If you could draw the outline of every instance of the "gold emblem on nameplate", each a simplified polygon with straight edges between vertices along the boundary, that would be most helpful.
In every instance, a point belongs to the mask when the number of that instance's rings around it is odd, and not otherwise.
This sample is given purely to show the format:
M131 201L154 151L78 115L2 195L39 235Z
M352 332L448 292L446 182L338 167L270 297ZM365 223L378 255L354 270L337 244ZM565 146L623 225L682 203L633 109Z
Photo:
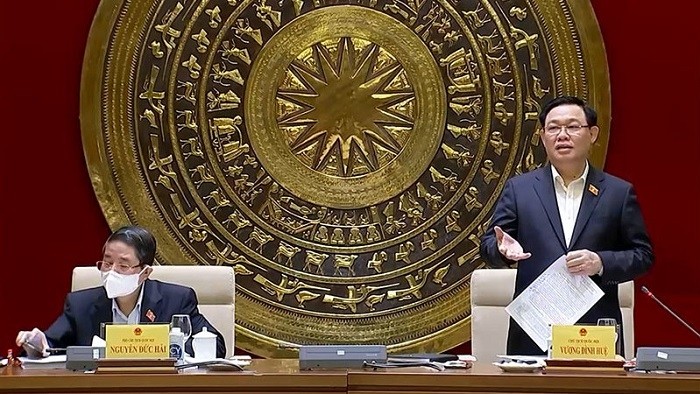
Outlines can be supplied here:
M90 37L84 70L81 114L84 146L93 185L108 222L113 228L131 220L151 228L159 241L158 260L165 264L229 265L236 271L237 346L260 355L286 355L279 343L386 343L392 351L442 351L469 340L469 276L481 263L478 255L479 239L507 177L542 166L546 157L539 141L537 117L542 102L562 93L587 96L600 111L601 130L607 130L609 111L605 57L588 2L531 1L229 0L210 1L162 0L102 0ZM606 146L596 146L594 162L600 164ZM587 26L582 36L575 25Z

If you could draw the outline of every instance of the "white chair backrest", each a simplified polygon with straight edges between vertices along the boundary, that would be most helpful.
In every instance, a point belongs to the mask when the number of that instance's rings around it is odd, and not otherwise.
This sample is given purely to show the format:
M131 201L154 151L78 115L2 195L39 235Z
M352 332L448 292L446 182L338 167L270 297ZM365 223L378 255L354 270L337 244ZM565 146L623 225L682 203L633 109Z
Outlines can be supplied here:
M495 361L497 355L506 354L506 343L510 320L505 308L512 300L515 288L516 269L478 269L472 272L470 285L471 313L471 339L472 355L476 356L479 360L488 362ZM624 329L624 340L625 344L624 355L627 359L634 357L634 285L631 281L619 284L619 300Z
M223 336L227 346L227 357L234 354L235 340L235 279L233 267L218 266L165 265L163 266L154 266L150 278L190 287L196 292L200 311L207 319ZM72 284L72 291L93 287L100 286L101 282L99 271L93 266L91 267L77 267L73 269Z

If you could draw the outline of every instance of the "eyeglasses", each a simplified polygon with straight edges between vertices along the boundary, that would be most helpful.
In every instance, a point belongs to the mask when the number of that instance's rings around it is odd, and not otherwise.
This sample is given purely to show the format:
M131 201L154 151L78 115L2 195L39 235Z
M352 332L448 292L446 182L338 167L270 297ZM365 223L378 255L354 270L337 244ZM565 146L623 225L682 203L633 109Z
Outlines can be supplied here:
M113 269L117 272L123 274L131 272L135 268L140 267L140 264L133 265L129 265L124 263L120 263L116 264L111 262L101 261L96 261L96 265L99 270L105 272L109 271Z
M545 128L545 132L549 135L558 135L563 129L566 133L570 135L574 135L578 134L585 128L589 128L589 125L576 125L558 126L552 125Z

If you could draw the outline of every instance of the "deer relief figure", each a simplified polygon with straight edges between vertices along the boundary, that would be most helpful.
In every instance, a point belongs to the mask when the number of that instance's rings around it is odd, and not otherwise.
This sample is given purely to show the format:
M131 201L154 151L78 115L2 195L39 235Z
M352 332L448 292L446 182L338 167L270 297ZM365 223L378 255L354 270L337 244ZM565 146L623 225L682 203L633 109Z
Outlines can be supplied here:
M503 41L499 37L498 33L495 28L490 35L486 36L477 34L477 39L483 51L484 50L490 54L498 51L503 49Z
M487 23L492 21L487 12L483 18L480 14L483 9L481 5L482 4L478 4L477 8L471 11L461 11L465 19L470 25L472 30L475 30L483 26Z
M368 269L374 269L378 273L382 273L382 264L388 260L387 252L383 251L379 252L375 252L372 259L368 261L367 266Z
M192 137L185 140L179 140L183 147L182 149L184 158L187 159L192 156L203 158L204 154L201 148L198 140L196 137ZM188 150L183 149L187 146Z
M248 238L245 243L247 245L251 247L254 240L258 245L255 252L262 253L263 246L274 239L271 235L266 234L265 232L255 226L253 230L250 234Z
M243 228L251 226L251 222L240 214L238 210L236 210L228 216L228 218L222 223L227 226L230 222L235 226L235 230L232 231L231 235L237 236L239 230Z
M186 128L194 131L198 131L198 126L195 120L195 113L191 110L186 110L182 111L176 111L176 119L180 119L184 118L184 123L177 122L177 131L181 131Z
M197 83L177 81L177 88L179 89L184 88L184 93L180 94L176 94L176 102L183 99L189 102L194 105L196 104L196 97Z
M278 257L286 257L285 265L290 266L292 265L292 259L301 249L298 247L290 245L284 242L280 242L276 253L273 259L278 261Z
M209 202L213 200L215 204L212 210L215 214L220 208L227 207L231 206L231 202L218 190L213 190L208 196L204 198L205 202L209 205Z
M493 75L502 75L506 73L510 72L510 66L507 62L506 54L504 51L499 57L494 57L487 55L486 56L489 71ZM505 65L502 64L503 61L506 61Z
M343 276L341 269L346 268L353 277L355 272L353 267L355 260L358 256L356 255L335 255L334 262L334 275Z
M195 185L198 187L204 183L215 183L215 178L211 174L207 168L203 164L199 164L196 168L189 170ZM196 174L199 179L194 179Z
M330 255L323 253L319 253L307 250L307 255L305 259L305 264L302 270L305 271L308 269L311 273L311 267L314 266L316 267L315 273L319 274L324 275L322 266L325 261Z
M494 96L497 101L514 100L514 96L515 92L513 91L506 93L507 90L513 89L514 85L513 84L513 80L511 79L506 82L501 82L492 77Z

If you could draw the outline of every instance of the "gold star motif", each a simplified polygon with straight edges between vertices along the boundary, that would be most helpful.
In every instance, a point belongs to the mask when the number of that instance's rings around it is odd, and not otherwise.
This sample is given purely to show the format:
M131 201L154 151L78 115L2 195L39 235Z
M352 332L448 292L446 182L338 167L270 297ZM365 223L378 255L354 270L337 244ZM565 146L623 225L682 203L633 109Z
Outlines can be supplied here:
M337 40L322 42L313 45L308 59L297 59L289 65L288 70L297 82L295 88L281 87L278 91L277 98L291 104L294 110L283 111L278 119L280 128L297 130L289 139L289 148L299 157L304 156L308 158L306 164L315 170L338 176L351 176L376 171L399 154L407 137L404 133L412 128L413 120L411 115L415 93L405 77L402 65L374 43L344 37ZM357 49L354 41L358 41L361 47Z

